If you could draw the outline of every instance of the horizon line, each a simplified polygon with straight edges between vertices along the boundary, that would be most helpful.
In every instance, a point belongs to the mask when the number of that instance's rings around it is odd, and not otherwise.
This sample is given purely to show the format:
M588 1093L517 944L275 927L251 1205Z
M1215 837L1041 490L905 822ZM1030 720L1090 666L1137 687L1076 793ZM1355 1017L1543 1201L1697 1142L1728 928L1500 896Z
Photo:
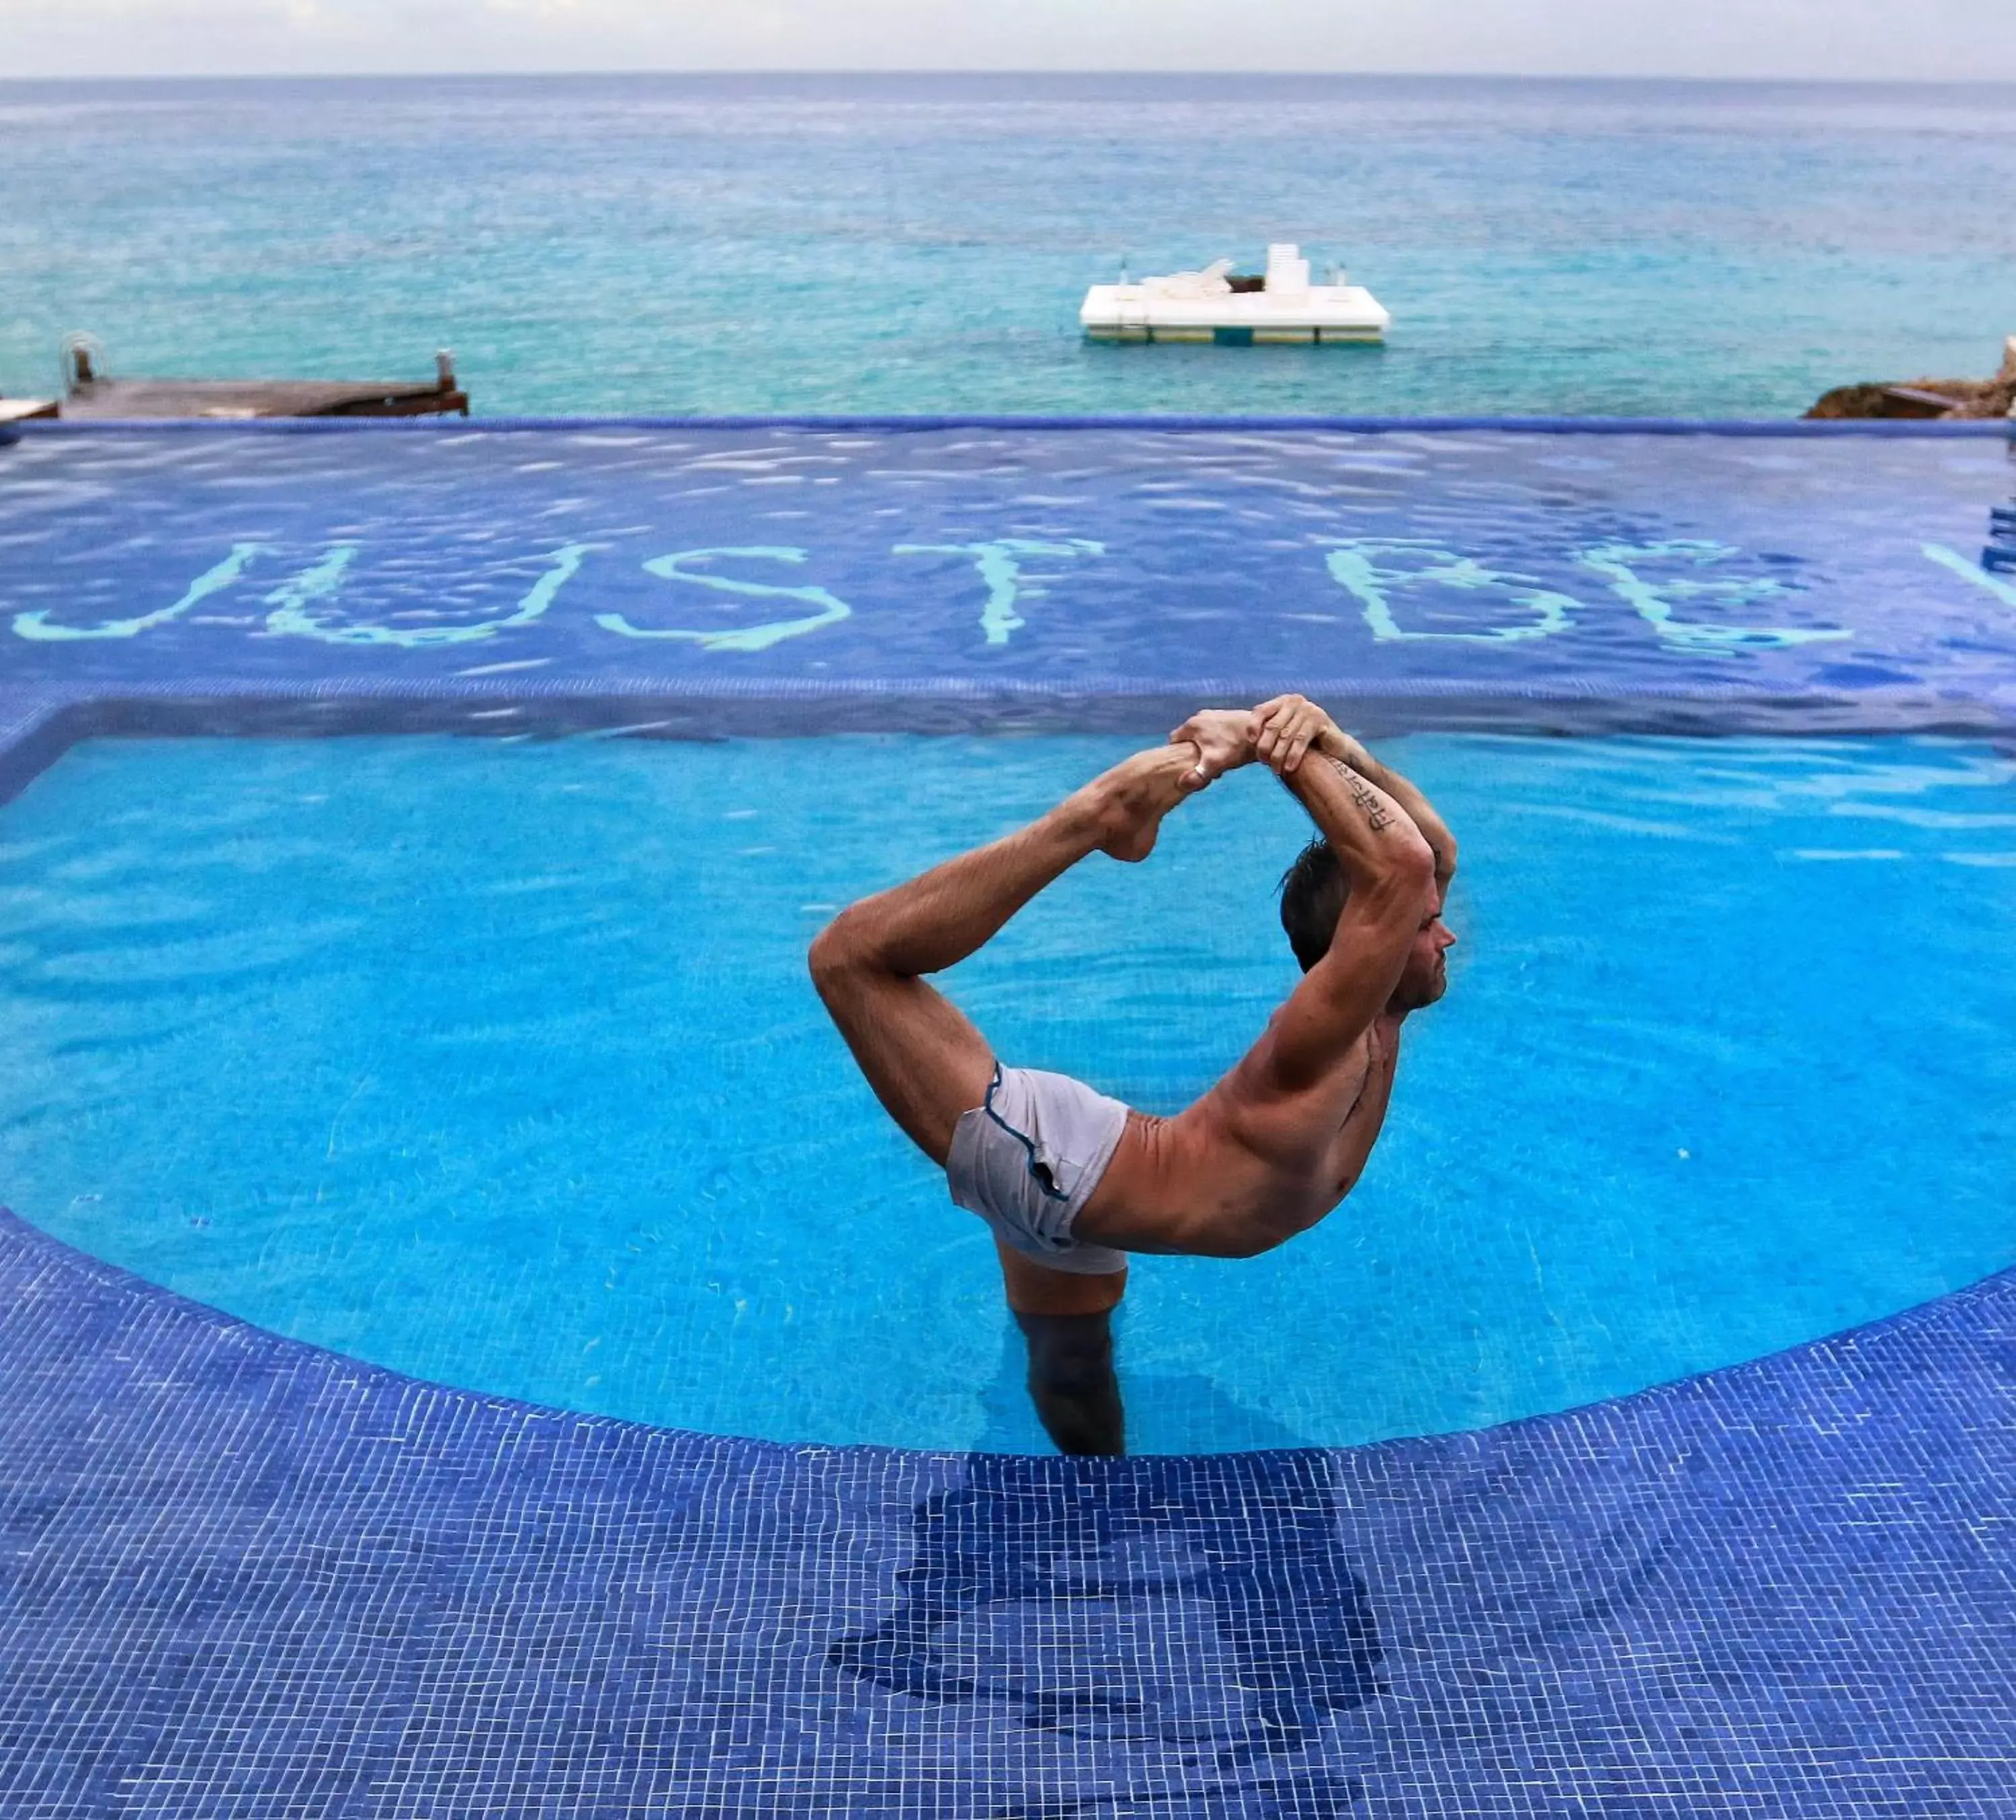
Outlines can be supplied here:
M1888 89L1908 88L1990 89L2016 88L2016 74L1983 77L1751 74L1654 74L1640 71L1595 72L1359 69L1303 70L1199 68L885 67L724 65L627 68L399 70L289 70L0 75L0 89L41 86L207 83L490 81L524 80L639 81L656 78L869 78L921 81L956 78L1081 80L1136 79L1314 81L1348 80L1504 83L1619 84Z

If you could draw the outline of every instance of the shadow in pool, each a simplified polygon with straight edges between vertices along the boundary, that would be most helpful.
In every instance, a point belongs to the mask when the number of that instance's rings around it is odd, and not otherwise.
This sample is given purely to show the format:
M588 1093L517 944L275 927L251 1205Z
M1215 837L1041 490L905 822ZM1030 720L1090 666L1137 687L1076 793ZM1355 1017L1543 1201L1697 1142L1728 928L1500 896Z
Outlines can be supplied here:
M1129 1815L1127 1762L1147 1746L1161 1761L1173 1747L1195 1779L1172 1808L1170 1792L1142 1796L1160 1814L1191 1812L1191 1803L1293 1788L1299 1802L1320 1793L1330 1812L1355 1801L1356 1782L1327 1763L1319 1746L1331 1719L1375 1697L1381 1649L1366 1584L1345 1555L1336 1500L1325 1470L1260 1475L1237 1458L1222 1462L1222 1496L1197 1497L1194 1463L1146 1461L1118 1475L1103 1462L1068 1461L1039 1490L1027 1461L975 1454L957 1484L924 1497L911 1509L912 1555L895 1574L895 1608L876 1626L832 1642L827 1658L834 1667L945 1717L961 1710L985 1727L1017 1726L1032 1746L1047 1735L1078 1761L1088 1749L1105 1764L1095 1793L1003 1807L1004 1815Z

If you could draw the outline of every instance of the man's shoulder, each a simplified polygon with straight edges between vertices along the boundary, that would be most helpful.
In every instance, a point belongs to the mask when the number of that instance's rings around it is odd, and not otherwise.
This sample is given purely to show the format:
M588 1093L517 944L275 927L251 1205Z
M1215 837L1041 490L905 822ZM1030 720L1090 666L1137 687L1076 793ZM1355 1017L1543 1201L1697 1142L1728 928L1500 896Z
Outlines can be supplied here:
M1318 1076L1311 1079L1291 1094L1285 1091L1277 1076L1272 1051L1280 1014L1270 1017L1267 1029L1204 1097L1272 1105L1285 1097L1323 1097L1334 1091L1340 1081L1357 1082L1377 1058L1394 1048L1397 1036L1390 1040L1383 1031L1384 1018L1366 1026L1331 1058Z

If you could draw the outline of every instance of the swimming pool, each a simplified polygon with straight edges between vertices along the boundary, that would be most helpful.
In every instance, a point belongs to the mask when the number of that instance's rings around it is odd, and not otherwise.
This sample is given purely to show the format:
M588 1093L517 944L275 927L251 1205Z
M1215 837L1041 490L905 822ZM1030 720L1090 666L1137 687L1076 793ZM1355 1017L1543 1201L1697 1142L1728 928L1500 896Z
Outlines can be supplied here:
M985 1234L877 1107L809 988L804 948L836 906L1029 818L1129 747L1111 738L857 737L731 741L103 741L76 748L1 815L0 1007L17 1039L0 1075L0 1168L17 1209L73 1244L261 1325L427 1379L632 1419L779 1440L1042 1451ZM2016 760L1985 745L1916 739L1715 741L1424 736L1388 747L1450 816L1464 847L1451 996L1411 1024L1397 1102L1366 1181L1330 1222L1257 1260L1139 1260L1121 1324L1122 1377L1136 1450L1174 1452L1359 1441L1481 1425L1590 1401L1784 1347L1933 1297L2016 1260L2003 1194L2016 1088ZM1144 867L1087 861L948 982L1007 1059L1065 1070L1154 1112L1179 1109L1234 1061L1294 981L1272 888L1303 837L1303 813L1260 772L1241 773L1186 808Z
M1939 1294L2007 1260L1993 1213L2007 1140L2012 598L1977 551L2011 470L1985 437L1214 425L1208 429L617 425L481 432L31 433L0 456L0 759L5 1191L34 1217L0 1216L1 1790L26 1811L1042 1815L1690 1812L2000 1815L2015 1764L2004 1674L2016 1457L2016 1273ZM1388 1141L1345 1212L1270 1260L1144 1267L1121 1335L1139 1447L1274 1449L1064 1460L1033 1448L975 1235L851 1080L798 970L819 906L1025 812L1189 700L1312 685L1419 772L1463 834L1456 989L1417 1025ZM1163 1105L1207 1078L1290 977L1267 899L1296 816L1251 773L1187 808L1147 868L1089 867L954 982L1000 1043ZM1860 1321L1846 1331L1607 1401L1578 1401Z

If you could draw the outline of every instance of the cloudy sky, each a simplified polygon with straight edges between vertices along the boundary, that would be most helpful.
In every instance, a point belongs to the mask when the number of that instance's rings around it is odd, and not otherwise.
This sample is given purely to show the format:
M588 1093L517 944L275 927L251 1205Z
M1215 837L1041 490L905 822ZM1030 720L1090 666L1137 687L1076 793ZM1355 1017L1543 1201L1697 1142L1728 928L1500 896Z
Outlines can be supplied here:
M2016 0L999 0L992 7L968 0L0 0L0 76L608 70L843 69L1372 70L2016 81Z

